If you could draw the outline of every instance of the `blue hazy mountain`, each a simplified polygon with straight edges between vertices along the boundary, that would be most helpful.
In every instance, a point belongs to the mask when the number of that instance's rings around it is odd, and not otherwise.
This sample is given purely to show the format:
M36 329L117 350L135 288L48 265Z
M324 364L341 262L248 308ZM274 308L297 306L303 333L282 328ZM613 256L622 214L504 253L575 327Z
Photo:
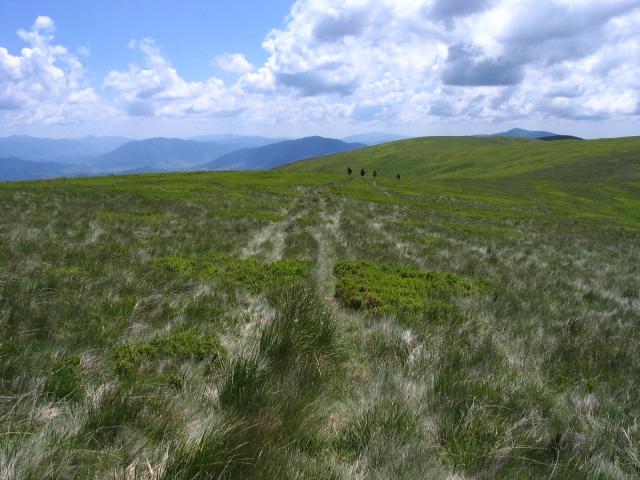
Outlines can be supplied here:
M367 133L349 136L341 139L348 143L361 143L370 146L406 139L411 138L406 136L389 134L378 132L370 132L372 133Z
M225 155L211 162L195 167L194 170L265 170L304 159L312 158L359 149L368 146L361 143L349 143L339 140L314 136L295 140L290 140L260 147L243 149L238 150Z
M214 142L223 145L233 145L242 144L246 145L246 148L250 148L264 146L288 140L291 140L288 138L284 138L276 139L259 136L251 136L228 134L220 134L216 135L201 135L188 138L187 140L190 140L204 142Z
M543 137L552 137L557 135L557 134L545 131L531 131L523 129L518 128L514 128L506 132L491 134L475 135L473 136L480 137L496 137L500 136L507 137L513 137L528 138L535 139Z
M123 137L102 137L88 136L77 139L62 139L40 138L23 135L14 135L7 137L0 138L0 157L15 157L26 160L37 161L45 161L59 163L85 163L91 158L108 152L131 140Z
M15 135L7 137L0 138L0 157L15 157L35 161L40 160L44 161L63 156L81 156L95 154L95 149L90 145L74 140L62 139L39 138L23 135Z
M75 141L91 146L96 153L104 154L116 149L124 144L135 140L130 138L118 136L103 136L99 137L92 135L87 135L87 136L76 138Z
M228 153L243 147L245 145L223 145L213 142L204 142L174 138L166 138L160 137L143 140L128 142L112 151L95 159L91 164L94 169L106 171L120 171L137 169L143 167L151 167L168 171L189 169L190 167L212 161Z
M572 140L583 140L583 138L567 135L551 135L553 136L539 137L538 136L537 140L548 141Z
M0 158L0 181L10 181L33 180L43 179L63 176L72 174L78 170L77 165L70 165L52 162L41 162L24 160L14 157L8 158Z
M168 171L160 168L149 166L145 166L133 169L119 172L119 174L124 175L133 174L137 174L160 173L168 173Z

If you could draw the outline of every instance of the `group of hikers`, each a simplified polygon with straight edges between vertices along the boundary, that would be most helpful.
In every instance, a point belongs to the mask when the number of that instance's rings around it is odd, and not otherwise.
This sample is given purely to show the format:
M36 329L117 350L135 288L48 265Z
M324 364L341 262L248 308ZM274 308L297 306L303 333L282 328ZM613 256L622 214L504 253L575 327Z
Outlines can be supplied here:
M360 174L363 178L366 174L366 172L364 168L362 168L360 172ZM347 170L348 174L351 175L353 171L353 169L350 165ZM375 170L374 169L373 174L374 178L377 177L377 171ZM396 176L399 181L400 179L400 175L399 172Z

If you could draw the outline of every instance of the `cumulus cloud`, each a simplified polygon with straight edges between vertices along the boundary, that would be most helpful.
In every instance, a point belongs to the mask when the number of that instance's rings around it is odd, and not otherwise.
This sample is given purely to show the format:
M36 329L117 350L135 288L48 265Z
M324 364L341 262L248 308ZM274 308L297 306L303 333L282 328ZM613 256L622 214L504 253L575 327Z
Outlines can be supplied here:
M218 56L214 59L213 63L223 70L231 73L242 74L253 71L255 68L252 64L247 61L243 54L233 54L225 53L224 55Z
M370 24L371 10L365 6L361 8L337 10L330 11L316 21L313 29L312 36L320 42L332 43L349 36L357 36L363 33L366 27Z
M522 81L524 74L521 64L501 58L496 59L484 58L482 50L476 47L459 44L448 48L448 54L444 69L441 77L444 84L460 86L498 86L515 85Z
M104 115L109 109L95 92L83 82L83 68L77 58L61 46L50 44L54 38L55 24L49 17L39 16L29 31L20 29L16 34L30 46L22 49L20 56L13 56L4 48L0 47L0 114L7 124L23 123L73 123Z
M87 45L80 45L76 50L79 56L80 55L86 56L90 56L90 47Z
M450 30L454 28L456 19L470 16L481 12L488 9L494 1L491 0L436 0L424 6L422 10L426 17L430 19L443 24Z
M139 48L145 55L145 68L132 64L126 72L111 71L103 82L103 88L120 92L117 102L130 116L149 117L159 116L182 117L193 115L207 115L216 117L233 116L242 112L233 95L229 94L222 81L213 77L204 82L186 82L175 70L152 39L148 38L140 41L132 41L129 48Z
M357 86L354 79L342 84L339 80L331 80L330 76L318 71L306 71L297 73L280 73L276 74L277 82L281 85L291 87L297 90L303 96L314 96L320 94L335 93L344 96L348 96L355 92Z
M430 123L435 117L458 121L472 120L505 121L527 118L543 121L553 118L595 119L636 114L639 99L640 61L640 0L614 0L607 2L591 0L298 0L293 7L286 28L272 31L262 46L272 55L259 72L246 75L237 83L244 88L259 83L269 86L261 91L287 98L292 94L300 98L319 97L327 116L340 112L340 120L360 122ZM603 96L617 101L602 102ZM334 108L339 102L345 109Z
M82 64L62 46L53 46L54 23L46 17L39 17L31 30L17 33L28 45L17 58L0 47L0 110L37 121L55 121L96 111L116 117L198 119L231 118L240 125L306 125L310 131L325 125L378 124L398 126L474 122L511 122L525 119L534 124L556 119L584 120L636 118L640 111L640 0L387 0L297 0L293 5L285 27L270 31L262 45L270 57L263 65L252 66L240 52L216 56L211 64L239 76L235 84L226 85L216 77L187 82L152 39L134 40L128 45L142 54L143 61L108 73L101 87L116 92L115 100L100 98L83 77Z

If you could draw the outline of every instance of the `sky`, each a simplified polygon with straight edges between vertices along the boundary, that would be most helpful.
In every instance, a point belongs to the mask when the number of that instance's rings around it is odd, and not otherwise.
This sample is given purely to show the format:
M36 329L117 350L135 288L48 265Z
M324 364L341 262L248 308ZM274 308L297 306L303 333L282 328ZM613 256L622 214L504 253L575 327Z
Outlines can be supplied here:
M15 134L71 139L85 135L121 135L133 138L160 136L187 138L194 135L230 133L292 138L313 135L336 137L375 131L414 136L494 133L516 127L592 138L640 135L640 0L233 0L109 0L0 0L0 137Z

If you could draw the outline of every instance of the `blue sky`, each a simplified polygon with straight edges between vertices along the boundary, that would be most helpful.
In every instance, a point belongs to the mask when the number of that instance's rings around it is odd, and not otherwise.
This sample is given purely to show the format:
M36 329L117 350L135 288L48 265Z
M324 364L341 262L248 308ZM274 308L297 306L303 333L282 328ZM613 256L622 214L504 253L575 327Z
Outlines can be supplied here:
M233 133L291 137L317 134L337 137L370 131L417 135L447 135L489 133L516 127L547 130L590 138L640 134L640 0L369 0L153 1L0 0L0 136L15 134L72 138L87 134L141 137Z
M261 47L262 42L272 28L283 28L292 4L291 0L229 1L215 0L203 1L145 0L0 0L0 46L7 48L11 54L18 55L25 44L15 33L20 29L28 29L38 16L47 16L54 20L56 29L55 41L73 51L82 46L89 47L90 55L82 57L82 64L87 70L87 75L99 85L111 69L125 69L130 62L142 61L140 53L128 48L129 41L152 37L185 79L190 82L205 79L215 74L221 77L225 74L210 65L212 58L230 51L242 51L249 62L263 64L269 56Z

